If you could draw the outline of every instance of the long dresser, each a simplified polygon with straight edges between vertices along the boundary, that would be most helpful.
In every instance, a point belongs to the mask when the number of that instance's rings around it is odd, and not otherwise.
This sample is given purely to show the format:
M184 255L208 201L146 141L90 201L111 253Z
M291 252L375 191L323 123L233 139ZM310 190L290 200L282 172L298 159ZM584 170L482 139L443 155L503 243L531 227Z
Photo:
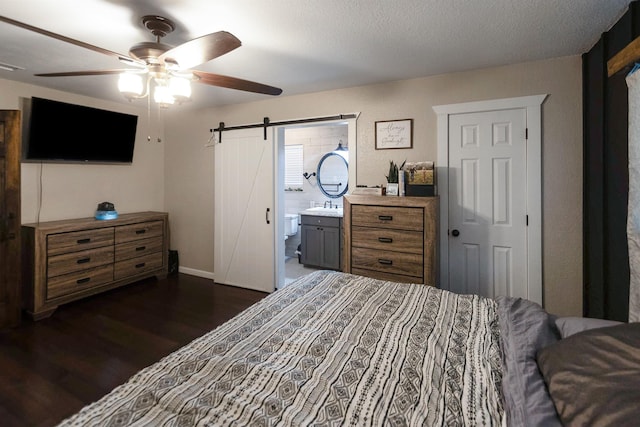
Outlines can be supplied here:
M345 272L391 281L436 285L436 254L438 197L407 197L385 196L349 195L344 197L344 244L343 263Z
M114 220L99 220L87 218L26 224L22 226L23 270L23 307L36 320L50 316L59 305L153 276L163 277L167 275L169 239L168 214L160 212L122 214Z

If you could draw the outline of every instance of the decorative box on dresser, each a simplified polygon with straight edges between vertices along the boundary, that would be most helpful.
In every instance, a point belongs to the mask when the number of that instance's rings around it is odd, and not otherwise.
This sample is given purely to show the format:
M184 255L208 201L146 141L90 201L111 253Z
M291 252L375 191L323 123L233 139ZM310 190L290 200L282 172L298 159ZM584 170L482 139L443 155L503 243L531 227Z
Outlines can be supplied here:
M59 305L153 276L163 277L167 275L169 239L168 214L160 212L140 212L120 215L113 220L99 220L87 218L26 224L22 226L23 262L23 305L27 312L36 320L50 316Z
M436 285L436 254L438 197L409 197L362 195L349 195L344 197L344 271L350 273L391 281Z

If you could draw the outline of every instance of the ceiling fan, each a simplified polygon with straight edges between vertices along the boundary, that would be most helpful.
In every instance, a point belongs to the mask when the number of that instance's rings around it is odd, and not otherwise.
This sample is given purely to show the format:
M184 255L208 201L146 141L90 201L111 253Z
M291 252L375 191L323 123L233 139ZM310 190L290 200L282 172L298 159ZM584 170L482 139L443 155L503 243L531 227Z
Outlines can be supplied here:
M152 42L141 42L131 47L128 55L121 54L1 16L0 21L100 53L115 57L133 68L121 69L76 71L35 74L37 76L52 77L109 75L120 75L118 88L128 99L143 98L150 95L153 89L153 99L163 107L174 103L188 100L191 95L191 81L209 85L269 95L280 95L283 89L259 83L232 77L190 69L221 56L241 46L240 40L227 31L219 31L196 38L174 47L161 43L161 38L175 30L175 24L167 18L156 15L146 15L141 18L142 25L155 36L156 40Z

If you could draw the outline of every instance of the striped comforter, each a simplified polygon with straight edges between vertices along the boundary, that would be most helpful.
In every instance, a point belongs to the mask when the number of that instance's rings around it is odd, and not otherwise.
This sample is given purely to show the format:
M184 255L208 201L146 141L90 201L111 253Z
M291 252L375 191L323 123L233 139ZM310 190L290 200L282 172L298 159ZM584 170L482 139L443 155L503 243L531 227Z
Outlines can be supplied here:
M463 296L426 286L392 283L337 272L319 271L302 278L290 286L274 293L221 326L142 371L104 397L63 422L62 426L105 426L109 425L162 426L212 426L225 425L248 426L375 426L500 425L502 418L501 374L502 370L496 304L493 300L475 296Z

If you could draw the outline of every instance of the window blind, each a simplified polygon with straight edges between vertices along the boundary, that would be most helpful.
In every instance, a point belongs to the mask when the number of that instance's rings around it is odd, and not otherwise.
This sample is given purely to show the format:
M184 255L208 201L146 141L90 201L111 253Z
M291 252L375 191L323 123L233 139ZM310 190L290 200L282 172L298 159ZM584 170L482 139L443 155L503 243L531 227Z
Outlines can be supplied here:
M303 188L303 144L293 144L291 145L285 145L285 170L284 183L285 189L292 188Z

